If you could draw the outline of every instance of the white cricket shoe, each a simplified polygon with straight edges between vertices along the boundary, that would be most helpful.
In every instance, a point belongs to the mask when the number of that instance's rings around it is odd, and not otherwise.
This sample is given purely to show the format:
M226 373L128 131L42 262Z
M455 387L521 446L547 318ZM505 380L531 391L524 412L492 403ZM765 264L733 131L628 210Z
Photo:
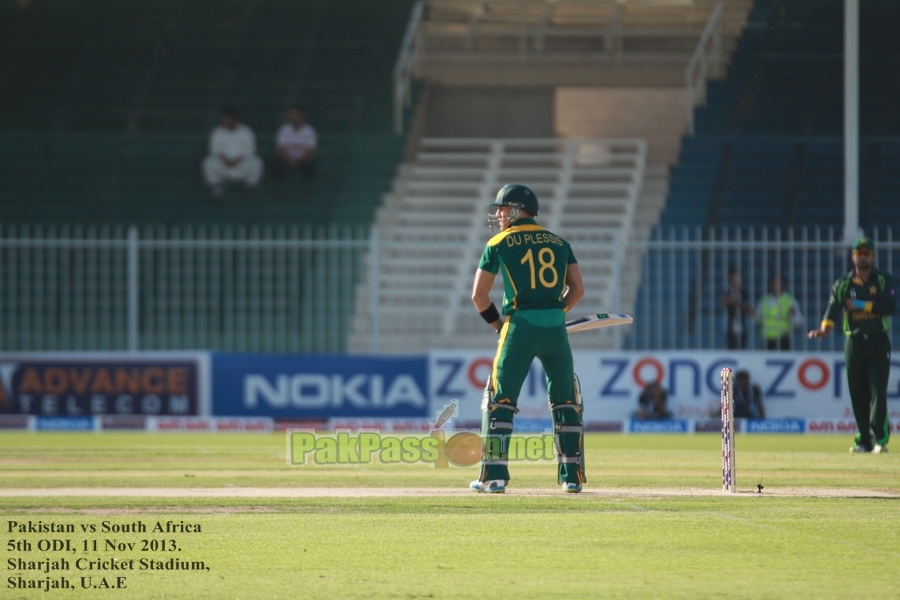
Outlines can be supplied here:
M486 493L505 493L506 480L490 480L483 482L476 480L471 482L469 488L477 492Z
M871 453L886 453L888 452L888 448L886 444L876 444L873 449Z
M577 483L565 482L562 485L563 491L567 493L580 493L582 490L582 485Z

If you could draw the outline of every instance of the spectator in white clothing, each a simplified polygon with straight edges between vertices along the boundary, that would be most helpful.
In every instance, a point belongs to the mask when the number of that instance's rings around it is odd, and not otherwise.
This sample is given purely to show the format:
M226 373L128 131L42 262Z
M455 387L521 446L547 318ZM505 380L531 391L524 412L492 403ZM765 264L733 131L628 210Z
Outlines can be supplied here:
M302 177L304 182L309 183L315 174L315 157L318 143L315 129L306 122L305 110L302 106L294 105L289 109L287 122L278 129L276 140L276 152L272 164L272 175L278 181L283 181L289 171L297 171Z
M220 198L224 195L226 182L241 182L250 190L258 184L263 174L263 161L256 153L256 141L254 133L250 128L239 121L238 114L235 108L226 108L222 110L220 125L213 129L209 139L209 155L203 160L202 169L205 182L211 187L213 198Z

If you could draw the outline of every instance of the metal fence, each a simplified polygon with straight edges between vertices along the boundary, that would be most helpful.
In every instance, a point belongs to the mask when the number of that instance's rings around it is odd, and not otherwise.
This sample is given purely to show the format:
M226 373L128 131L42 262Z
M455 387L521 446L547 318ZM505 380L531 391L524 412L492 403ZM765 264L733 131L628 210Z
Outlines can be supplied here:
M626 340L626 347L636 349L710 349L725 348L727 315L720 301L727 288L728 270L733 267L739 272L751 304L755 306L768 289L768 282L773 275L784 276L788 290L798 301L804 317L804 325L795 327L792 338L792 349L802 351L835 350L844 347L840 321L834 325L838 331L822 341L806 339L808 330L818 327L826 308L833 282L853 268L849 252L849 242L839 238L836 230L799 228L783 231L777 229L721 228L707 230L682 228L656 229L651 240L633 249L644 251L640 285L635 310L635 323ZM890 272L900 261L900 242L895 241L890 228L868 232L876 242L876 267ZM765 348L758 325L750 317L747 321L747 349ZM895 344L900 338L892 328L892 340Z
M353 317L368 319L369 350L379 348L379 336L390 334L379 295L356 299L363 282L380 281L378 254L391 249L364 229L317 229L298 227L236 227L192 226L147 228L34 226L0 228L0 350L137 350L196 349L261 352L346 352ZM720 303L730 267L738 268L753 305L765 294L771 275L782 275L802 308L805 323L794 330L793 349L811 351L841 349L843 341L839 332L823 341L807 341L805 333L819 324L834 280L851 269L848 244L830 230L717 229L706 231L682 228L656 230L649 241L629 241L624 246L598 241L593 244L628 258L642 256L639 277L622 267L609 274L617 288L637 280L634 293L623 289L622 299L637 294L634 304L607 307L608 312L632 311L636 322L623 330L623 347L633 350L725 348L725 310ZM889 229L869 232L877 243L877 266L890 272L900 261L900 246ZM758 327L749 319L747 349L764 347ZM895 344L900 337L892 330Z
M299 227L237 227L191 226L158 228L22 226L0 229L0 349L11 350L213 349L235 351L302 352L341 352L345 350L346 328L352 318L355 286L362 279L363 257L370 244L365 229L315 229Z

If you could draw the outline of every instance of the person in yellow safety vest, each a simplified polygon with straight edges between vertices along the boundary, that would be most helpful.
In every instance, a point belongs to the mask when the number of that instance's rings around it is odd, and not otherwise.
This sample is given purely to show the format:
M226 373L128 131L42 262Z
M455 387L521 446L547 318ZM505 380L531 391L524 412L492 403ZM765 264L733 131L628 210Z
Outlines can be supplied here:
M804 317L797 301L786 289L786 282L783 276L775 275L769 281L769 293L762 297L759 301L755 316L760 325L762 337L765 341L767 350L791 350L792 328L803 324Z

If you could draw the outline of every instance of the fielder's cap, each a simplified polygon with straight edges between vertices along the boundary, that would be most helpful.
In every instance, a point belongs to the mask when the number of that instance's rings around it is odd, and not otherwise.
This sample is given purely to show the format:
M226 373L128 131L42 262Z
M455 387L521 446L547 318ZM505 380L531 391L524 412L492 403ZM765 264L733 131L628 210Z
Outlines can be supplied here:
M499 206L517 204L525 211L531 215L536 216L539 210L539 203L536 194L527 186L520 184L508 184L501 188L493 202L487 203L491 206Z
M852 247L854 251L855 250L862 246L866 246L873 251L875 250L875 243L870 237L864 236L855 240Z

